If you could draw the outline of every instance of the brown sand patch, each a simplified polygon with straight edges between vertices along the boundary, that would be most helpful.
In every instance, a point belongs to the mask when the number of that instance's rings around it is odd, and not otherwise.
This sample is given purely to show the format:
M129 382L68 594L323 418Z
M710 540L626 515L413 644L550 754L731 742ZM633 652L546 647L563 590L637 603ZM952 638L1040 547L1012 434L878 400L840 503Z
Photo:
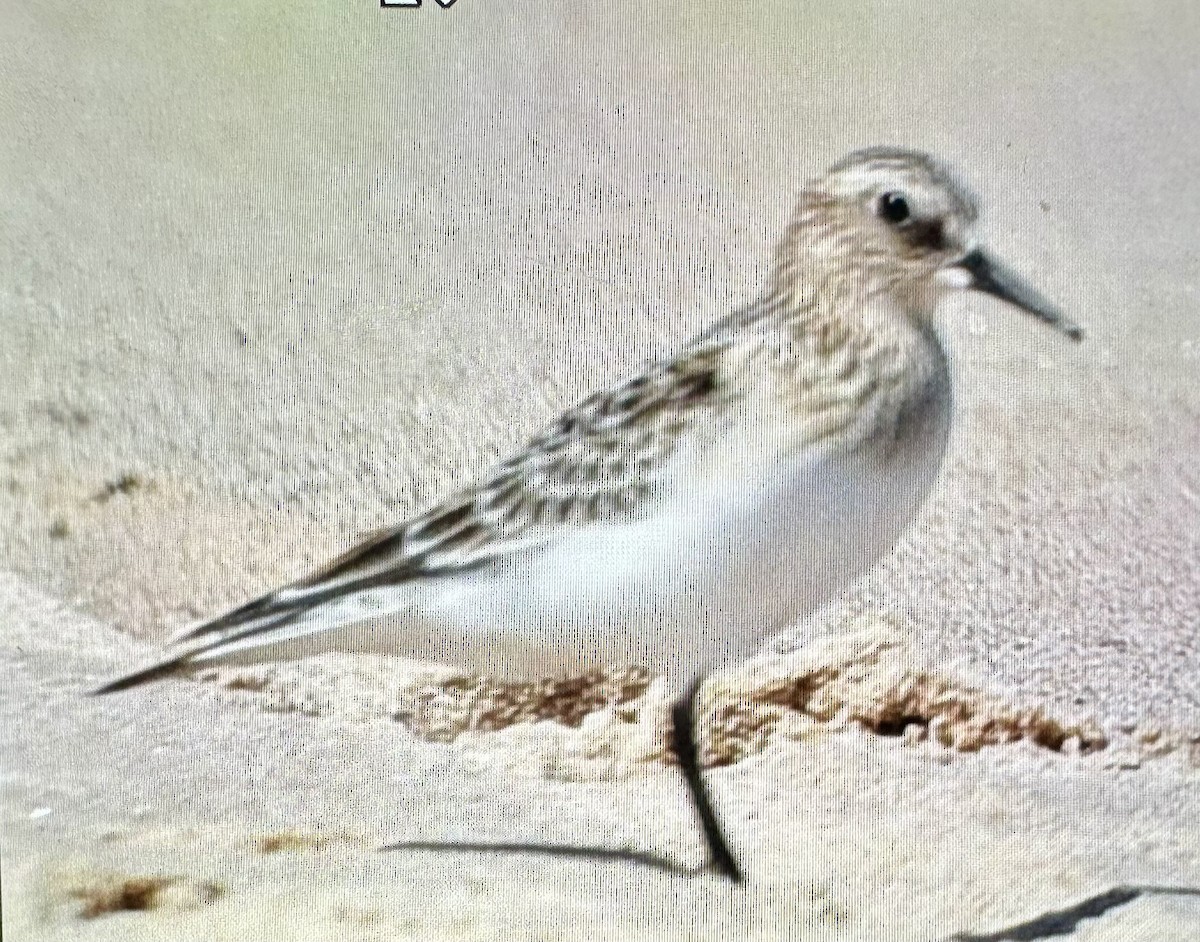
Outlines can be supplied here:
M78 918L91 919L114 913L169 909L177 910L192 909L213 902L225 894L225 887L214 882L193 880L174 876L141 876L112 873L88 873L77 875L69 880L65 888L66 896L79 902Z
M321 851L335 843L347 843L353 840L352 836L344 834L324 835L307 832L289 831L282 831L256 836L251 844L257 853L266 855L285 852Z
M845 631L813 639L793 653L757 659L738 671L715 675L701 693L699 733L703 761L712 766L733 763L762 751L775 735L819 728L834 730L853 728L913 745L928 742L955 753L972 753L991 746L1024 743L1056 753L1091 754L1108 748L1109 736L1092 719L1054 715L1043 704L1017 702L937 668L920 663L905 631L876 615L846 626ZM627 667L571 678L510 685L443 672L434 679L385 663L345 657L318 670L280 665L235 673L217 672L228 689L247 692L266 710L398 721L424 740L452 742L465 733L494 732L541 723L536 738L520 747L545 753L568 751L586 763L602 758L615 769L666 757L666 703L646 670ZM581 768L565 774L587 777ZM543 765L559 767L543 754Z
M759 751L787 715L796 712L808 720L838 728L854 726L877 735L903 739L907 744L931 741L954 752L971 753L986 747L1023 742L1051 751L1089 754L1106 748L1110 740L1097 723L1089 718L1055 717L1039 704L1012 703L1001 696L915 662L900 635L878 625L861 632L816 641L794 654L762 662L747 673L721 679L707 699L708 733L705 744L708 762L726 765Z
M1056 752L1093 753L1108 746L1108 737L1093 720L1052 716L1038 704L1015 704L944 673L914 663L912 649L887 622L873 620L861 630L814 640L798 653L762 660L739 672L715 676L703 690L699 733L704 761L711 765L729 764L762 751L782 721L791 715L834 728L854 726L880 736L901 738L908 743L931 741L955 752L976 752L985 747L1023 742ZM416 692L412 706L393 715L423 737L447 742L467 731L494 731L520 723L549 720L577 728L590 713L610 710L610 726L637 721L642 714L665 715L665 705L644 697L650 682L646 671L627 669L538 684L498 685L479 679L425 686ZM665 753L665 728L656 736Z

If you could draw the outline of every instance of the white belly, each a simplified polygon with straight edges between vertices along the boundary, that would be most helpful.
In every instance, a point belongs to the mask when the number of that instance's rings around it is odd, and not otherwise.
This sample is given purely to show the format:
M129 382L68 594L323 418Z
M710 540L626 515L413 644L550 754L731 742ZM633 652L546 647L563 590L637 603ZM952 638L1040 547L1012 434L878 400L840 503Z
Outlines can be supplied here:
M423 583L396 615L357 627L358 646L441 663L508 680L574 675L604 665L640 664L664 675L677 690L698 674L751 656L766 635L829 601L888 551L915 514L937 475L947 439L949 396L939 395L887 421L889 433L822 459L808 454L778 461L751 479L709 480L681 490L650 517L638 523L585 528L553 544L465 577Z

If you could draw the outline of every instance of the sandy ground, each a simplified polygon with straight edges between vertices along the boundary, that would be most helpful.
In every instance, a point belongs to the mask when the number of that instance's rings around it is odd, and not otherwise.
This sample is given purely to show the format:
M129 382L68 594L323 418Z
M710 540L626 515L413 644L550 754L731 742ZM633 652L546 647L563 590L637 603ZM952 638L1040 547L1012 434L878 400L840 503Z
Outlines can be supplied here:
M458 4L384 13L370 4L5 4L0 76L0 614L3 931L11 939L946 939L959 932L992 933L1123 883L1200 886L1200 682L1194 636L1200 621L1200 256L1196 252L1200 18L1191 2L878 4ZM955 300L943 314L958 390L958 423L942 484L902 546L827 614L776 639L761 659L708 691L706 746L720 810L751 878L745 887L612 861L377 851L397 840L551 841L646 849L688 868L702 857L677 775L662 755L662 703L634 676L592 685L499 691L409 663L342 656L167 682L117 698L87 699L84 690L149 656L176 625L304 572L369 529L415 511L534 431L560 407L659 353L752 294L801 180L852 147L881 141L928 148L958 164L986 203L984 238L1090 330L1078 348L982 298ZM1200 934L1200 900L1149 895L1077 926L1073 939L1184 939Z

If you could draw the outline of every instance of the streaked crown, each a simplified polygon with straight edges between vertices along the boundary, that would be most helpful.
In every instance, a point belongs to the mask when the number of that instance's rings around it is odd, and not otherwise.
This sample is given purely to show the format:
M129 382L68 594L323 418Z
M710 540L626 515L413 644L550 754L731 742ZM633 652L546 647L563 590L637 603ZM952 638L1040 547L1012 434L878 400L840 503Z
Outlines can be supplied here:
M967 253L973 245L972 228L978 214L973 196L944 165L924 153L878 146L850 154L806 186L779 247L774 275L775 287L801 299L850 293L859 297L888 290L909 307L930 311L940 291L934 277L941 268Z

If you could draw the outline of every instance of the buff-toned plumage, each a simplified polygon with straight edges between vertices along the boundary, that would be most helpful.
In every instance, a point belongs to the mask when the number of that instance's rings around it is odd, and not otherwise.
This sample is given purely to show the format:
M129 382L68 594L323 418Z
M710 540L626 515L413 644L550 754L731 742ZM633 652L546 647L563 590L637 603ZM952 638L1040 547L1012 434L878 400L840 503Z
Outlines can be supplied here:
M377 535L317 572L182 633L170 658L101 687L101 693L124 689L191 665L297 656L333 649L382 651L454 664L500 678L536 678L634 662L658 671L683 698L677 708L675 739L717 868L738 876L699 779L690 733L692 696L703 673L752 654L766 635L827 601L890 549L937 478L953 408L946 360L932 323L937 300L948 290L970 287L1006 300L1078 339L1079 330L974 244L975 200L940 163L923 154L880 147L850 155L805 187L778 247L773 269L760 297L685 344L678 352L566 411L522 450L426 512Z

